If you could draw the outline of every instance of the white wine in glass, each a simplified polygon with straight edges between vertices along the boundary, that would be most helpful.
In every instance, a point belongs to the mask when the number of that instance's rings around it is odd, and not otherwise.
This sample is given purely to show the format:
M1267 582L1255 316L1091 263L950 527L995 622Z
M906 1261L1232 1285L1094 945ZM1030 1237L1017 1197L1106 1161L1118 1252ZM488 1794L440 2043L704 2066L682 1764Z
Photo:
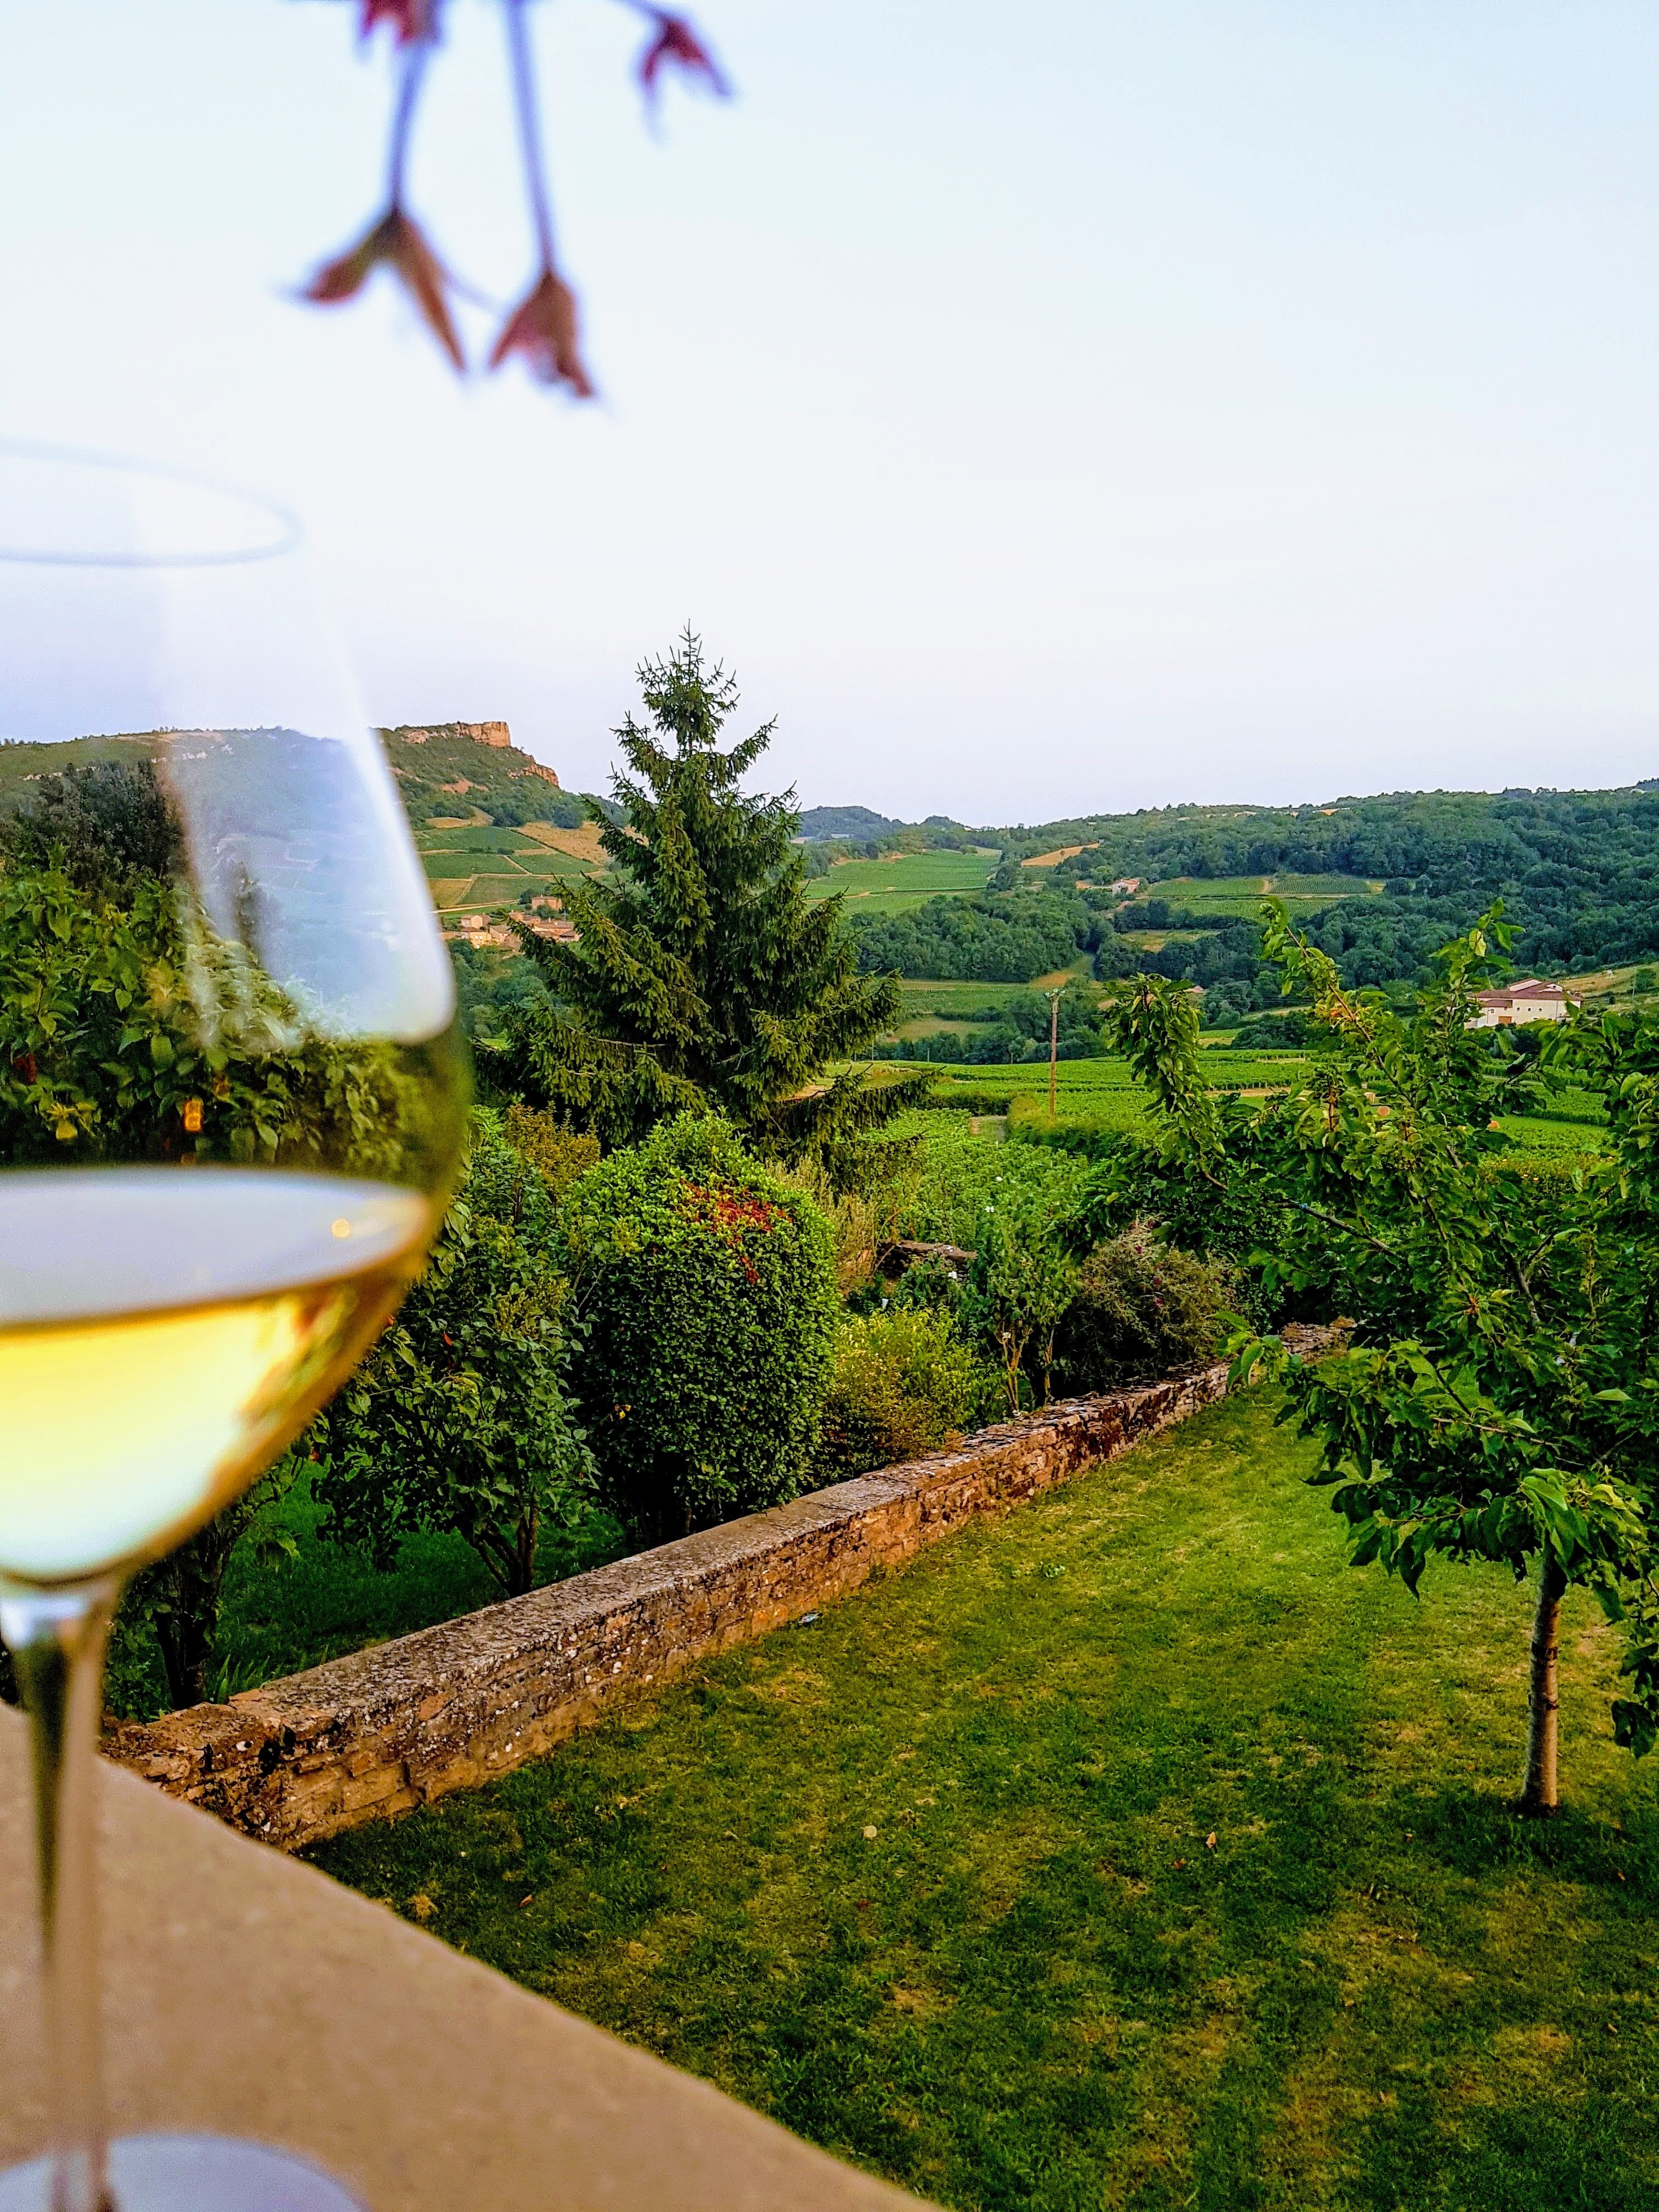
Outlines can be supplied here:
M0 2212L343 2212L355 2202L340 2184L282 2149L216 2136L137 2136L106 2142L100 2083L89 1786L105 1639L125 1576L198 1532L270 1465L351 1370L422 1266L459 1161L468 1096L450 969L395 788L320 616L295 525L270 503L172 471L0 443L0 1620L33 1730L52 2141L45 2156L0 2177Z

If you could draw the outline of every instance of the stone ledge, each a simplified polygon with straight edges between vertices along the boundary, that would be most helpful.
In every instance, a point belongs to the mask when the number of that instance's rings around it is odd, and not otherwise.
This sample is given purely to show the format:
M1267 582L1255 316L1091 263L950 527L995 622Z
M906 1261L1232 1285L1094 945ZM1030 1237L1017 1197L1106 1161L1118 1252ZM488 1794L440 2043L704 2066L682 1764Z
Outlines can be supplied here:
M106 1754L167 1794L200 1806L239 1829L289 1851L508 1771L592 1723L610 1704L811 1611L972 1520L996 1516L1184 1419L1225 1395L1227 1370L1219 1363L1183 1377L1059 1405L980 1432L959 1448L870 1474L234 1697L118 1729L104 1743ZM1304 1331L1304 1349L1317 1349L1329 1332Z

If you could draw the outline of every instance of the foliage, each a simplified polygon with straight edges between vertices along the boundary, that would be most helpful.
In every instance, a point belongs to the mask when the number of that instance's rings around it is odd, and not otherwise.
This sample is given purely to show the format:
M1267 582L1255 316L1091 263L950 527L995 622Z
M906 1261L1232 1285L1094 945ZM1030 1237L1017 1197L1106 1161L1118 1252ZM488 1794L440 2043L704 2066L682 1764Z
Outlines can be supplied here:
M898 1220L920 1177L921 1167L915 1140L888 1139L867 1146L861 1158L854 1187L838 1189L823 1163L808 1156L784 1172L788 1182L815 1205L830 1226L837 1287L843 1298L853 1295L871 1280L879 1246L895 1237Z
M1014 1063L1034 1060L1046 1061L1050 1053L1051 1006L1047 993L1011 994L1000 1004L986 1008L971 1029L880 1040L876 1048L878 1057L971 1065ZM1098 1008L1091 997L1073 987L1063 989L1059 999L1055 1057L1061 1060L1103 1057Z
M322 1415L313 1432L325 1453L313 1481L332 1540L366 1547L380 1566L390 1565L404 1536L416 1529L453 1531L472 1544L506 1595L517 1595L532 1587L538 1541L545 1522L567 1522L582 1510L593 1484L592 1459L566 1395L566 1370L574 1337L568 1286L554 1263L554 1199L545 1178L489 1113L477 1113L465 1176L422 1278L373 1352Z
M598 1161L601 1151L598 1141L591 1133L573 1130L551 1117L514 1101L508 1103L501 1121L501 1132L506 1142L536 1170L555 1202Z
M506 1040L506 1024L514 1012L550 1003L545 984L535 965L515 952L491 947L476 947L461 939L449 946L456 979L459 1021L475 1047L500 1047Z
M933 979L1024 983L1073 963L1088 933L1088 915L1078 899L1024 886L1012 893L975 896L939 896L903 914L854 918L860 967L868 975L896 970L902 975Z
M1440 955L1440 975L1407 1017L1343 988L1333 961L1276 916L1267 942L1290 981L1306 986L1330 1046L1295 1090L1256 1109L1218 1100L1201 1085L1189 1006L1152 978L1126 994L1116 1012L1117 1038L1158 1091L1170 1154L1224 1193L1246 1176L1282 1221L1267 1279L1325 1285L1360 1326L1352 1347L1316 1365L1289 1358L1273 1338L1242 1346L1241 1364L1282 1370L1303 1425L1322 1440L1323 1473L1358 1564L1375 1560L1414 1590L1431 1557L1498 1563L1518 1577L1537 1568L1534 1725L1524 1803L1541 1811L1554 1805L1553 1627L1564 1588L1588 1586L1612 1616L1629 1615L1631 1693L1613 1707L1619 1740L1645 1750L1659 1728L1659 1643L1651 1518L1659 1455L1659 1259L1654 1137L1659 1127L1659 1024L1630 1017L1577 1025L1553 1048L1582 1079L1606 1090L1613 1152L1560 1173L1521 1172L1502 1119L1536 1096L1530 1060L1470 1026L1475 992L1498 979L1509 932L1496 913Z
M966 1287L951 1265L938 1255L929 1255L907 1266L882 1301L895 1311L924 1311L957 1322L962 1312Z
M239 946L201 937L187 944L173 887L143 875L123 878L123 906L88 895L57 866L37 871L17 865L0 874L0 1160L9 1164L175 1158L320 1166L367 1175L394 1176L423 1136L424 1086L406 1081L398 1054L391 1048L343 1046L297 1032L291 1007Z
M1329 1271L1319 1272L1309 1250L1294 1281L1281 1263L1285 1212L1249 1169L1249 1151L1254 1133L1244 1127L1231 1134L1239 1168L1221 1188L1203 1164L1141 1133L1109 1133L1093 1150L1095 1165L1081 1187L1063 1233L1079 1255L1143 1220L1153 1225L1158 1242L1217 1268L1228 1282L1228 1299L1237 1315L1261 1328L1291 1319L1328 1321L1338 1311Z
M1349 887L1310 924L1309 934L1334 960L1347 987L1378 986L1394 978L1431 978L1434 950L1455 933L1467 933L1495 898L1502 898L1514 931L1513 953L1526 964L1583 969L1651 958L1659 949L1659 907L1653 892L1659 854L1659 781L1611 790L1401 793L1340 799L1323 807L1184 806L1046 824L1037 833L1051 846L1079 842L1091 848L1079 861L1096 882L1132 874L1163 886L1189 878L1193 893L1225 878L1246 878L1255 892L1297 876L1349 878ZM1200 904L1182 884L1186 904Z
M1218 1356L1236 1301L1236 1287L1227 1268L1214 1261L1205 1262L1157 1240L1144 1221L1091 1251L1079 1267L1075 1291L1058 1327L1054 1361L1066 1390L1102 1392L1133 1380L1188 1370Z
M1024 1145L995 1142L974 1132L969 1114L955 1111L927 1111L908 1116L900 1127L921 1136L920 1170L915 1191L899 1218L900 1233L907 1237L974 1249L987 1207L1024 1203L1059 1218L1072 1211L1080 1195L1089 1170L1084 1162ZM981 1113L1006 1110L1006 1101L992 1099L975 1109Z
M1160 900L1144 907L1123 908L1112 918L1111 928L1101 934L1094 972L1102 980L1138 971L1152 972L1206 988L1234 989L1252 983L1261 966L1261 933L1258 923L1245 917L1169 910ZM1156 948L1139 945L1130 951L1119 933L1165 928L1198 933L1183 938L1168 937ZM1152 918L1161 912L1166 915L1162 922Z
M929 2203L986 2212L1649 2212L1659 2193L1659 2120L1650 2088L1659 2039L1647 1970L1659 1897L1659 1820L1652 1790L1596 1723L1617 1642L1576 1596L1567 1629L1587 1646L1563 1719L1583 1758L1583 1806L1544 1826L1509 1819L1502 1802L1519 1693L1504 1656L1523 1628L1523 1597L1501 1577L1454 1577L1433 1608L1343 1567L1307 1474L1315 1449L1273 1425L1273 1394L1245 1392L994 1523L968 1528L817 1618L698 1665L514 1776L323 1844L323 1868L489 1966Z
M816 1480L824 1484L923 1455L939 1448L970 1421L983 1395L982 1372L974 1353L957 1336L947 1316L915 1304L848 1318L841 1324L814 1467Z
M647 1537L656 1541L787 1499L800 1487L828 1385L837 1307L830 1228L803 1192L750 1156L728 1122L688 1115L660 1126L640 1146L610 1155L570 1190L560 1214L563 1243L585 1328L574 1370L605 1504Z
M986 1206L978 1222L975 1255L969 1268L963 1322L969 1335L994 1348L1001 1367L1007 1413L1017 1415L1024 1401L1024 1391L1040 1377L1042 1404L1051 1398L1057 1331L1076 1291L1076 1269L1060 1233L1058 1216L1051 1210L1028 1200Z
M179 859L178 832L149 757L141 754L132 758L94 760L43 775L11 817L0 816L0 857L9 866L36 872L57 867L94 903L130 899L139 878L168 879Z
M615 1146L681 1111L716 1105L768 1152L834 1158L890 1120L920 1085L874 1085L855 1069L819 1082L825 1064L861 1051L897 1012L896 982L859 976L838 899L808 900L791 795L751 798L741 787L772 738L771 723L724 753L718 736L738 702L735 684L720 667L705 668L700 641L688 631L678 651L639 670L650 726L629 717L616 733L628 766L612 783L624 819L605 823L600 839L612 863L610 878L566 882L562 892L577 941L543 939L517 924L526 952L540 966L558 1005L509 1017L504 1075L521 1092Z
M1279 1051L1304 1052L1324 1042L1324 1034L1312 1016L1303 1009L1294 1008L1282 1014L1261 1014L1237 1026L1229 1049L1238 1052L1270 1053ZM1206 1014L1209 1011L1206 994Z

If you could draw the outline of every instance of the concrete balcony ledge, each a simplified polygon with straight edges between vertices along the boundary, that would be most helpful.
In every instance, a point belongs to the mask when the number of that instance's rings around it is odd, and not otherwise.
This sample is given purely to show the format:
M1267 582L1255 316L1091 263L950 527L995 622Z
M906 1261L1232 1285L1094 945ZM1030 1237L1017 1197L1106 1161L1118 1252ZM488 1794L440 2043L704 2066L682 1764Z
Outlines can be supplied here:
M845 2166L711 2088L539 1999L300 1863L257 1845L121 1771L99 1771L106 2033L114 2131L202 2130L249 2136L309 2156L356 2190L371 2212L897 2212L918 2200ZM17 1715L0 1707L0 2165L37 2154L45 2134L27 1738Z
M237 1696L118 1729L105 1743L109 1756L167 1794L193 1802L247 1833L289 1850L489 1779L548 1751L623 1696L639 1693L707 1656L752 1639L833 1600L972 1520L995 1516L1182 1419L1224 1395L1227 1370L1219 1363L1180 1378L1073 1401L981 1431L957 1448L866 1475ZM1300 1348L1318 1351L1331 1333L1306 1330Z

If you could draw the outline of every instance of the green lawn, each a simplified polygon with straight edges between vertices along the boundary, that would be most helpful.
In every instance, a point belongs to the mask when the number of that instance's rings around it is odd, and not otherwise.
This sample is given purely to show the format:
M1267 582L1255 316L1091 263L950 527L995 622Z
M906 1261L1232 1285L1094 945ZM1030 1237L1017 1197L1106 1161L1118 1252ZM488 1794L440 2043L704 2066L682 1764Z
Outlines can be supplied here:
M834 865L824 876L808 882L807 895L819 899L837 893L845 893L847 915L892 914L912 908L940 895L963 895L981 890L998 864L995 852L937 850L902 855L890 860L848 861Z
M1527 1595L1490 1571L1431 1570L1420 1604L1376 1573L1348 1571L1324 1497L1300 1483L1311 1460L1252 1395L1011 1516L957 1535L884 1583L692 1674L501 1784L321 1848L322 1866L524 1983L710 2080L830 2148L951 2205L1000 2212L1636 2212L1659 2205L1659 1829L1653 1773L1611 1745L1606 1708L1617 1647L1589 1607L1569 1601L1564 1711L1566 1814L1548 1826L1520 1825L1504 1809L1521 1754Z

